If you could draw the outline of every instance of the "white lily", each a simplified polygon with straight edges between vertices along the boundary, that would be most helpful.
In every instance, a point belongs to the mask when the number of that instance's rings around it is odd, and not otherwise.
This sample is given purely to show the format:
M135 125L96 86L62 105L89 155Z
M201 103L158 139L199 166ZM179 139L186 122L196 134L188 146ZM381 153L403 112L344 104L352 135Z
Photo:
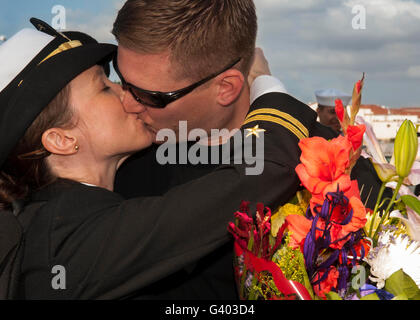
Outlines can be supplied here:
M420 215L418 214L410 208L407 207L407 218L405 217L397 210L391 212L390 217L399 219L403 222L407 229L407 231L411 239L420 243Z
M370 159L381 181L386 181L390 182L397 181L398 177L395 166L394 159L394 154L389 163L386 159L371 125L367 122L360 115L356 119L357 124L364 124L366 127L364 138L364 142L366 146L366 151L362 150L361 156ZM404 179L404 185L415 185L420 184L420 161L415 161L411 169L410 175ZM390 183L387 187L391 187L395 184Z

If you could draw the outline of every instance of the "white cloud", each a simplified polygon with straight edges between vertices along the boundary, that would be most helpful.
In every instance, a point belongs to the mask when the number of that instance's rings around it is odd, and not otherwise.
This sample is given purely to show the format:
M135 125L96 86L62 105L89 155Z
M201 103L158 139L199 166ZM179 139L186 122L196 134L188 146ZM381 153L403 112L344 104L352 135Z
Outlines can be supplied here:
M127 0L114 0L112 5L108 11L94 16L83 11L84 10L78 9L74 10L70 8L66 10L67 28L69 30L76 30L87 33L93 37L100 42L110 42L115 43L115 39L111 32L115 19L119 10L125 2Z
M413 105L420 105L420 98L415 90L407 91L407 85L411 87L420 86L420 80L418 67L420 55L420 1L394 0L348 0L292 1L256 0L259 18L259 33L258 44L263 47L272 67L273 74L279 74L291 92L298 94L301 99L308 100L313 96L313 92L317 87L342 86L341 90L348 91L363 71L367 73L367 81L375 81L375 85L369 88L372 102L394 106ZM366 6L366 30L353 30L352 25L353 14L352 9L355 4ZM396 90L390 95L380 87L386 88L391 87Z
M411 16L417 19L420 19L420 4L413 1L393 0L349 0L344 4L349 7L352 7L356 5L363 5L369 11L371 15L375 15L384 19L393 19L402 16Z
M320 0L298 0L300 1L292 0L256 0L255 2L259 8L264 8L273 9L273 8L285 10L296 10L309 9L313 8L323 2L325 1Z
M416 65L418 66L410 66L407 71L407 75L410 77L415 78L420 78L420 65Z

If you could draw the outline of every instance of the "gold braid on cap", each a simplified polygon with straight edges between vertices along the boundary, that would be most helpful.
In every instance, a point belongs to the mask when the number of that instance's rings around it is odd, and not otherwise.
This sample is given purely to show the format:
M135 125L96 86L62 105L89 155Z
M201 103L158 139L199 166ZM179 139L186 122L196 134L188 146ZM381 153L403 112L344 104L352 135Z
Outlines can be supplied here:
M71 49L82 46L82 43L78 40L70 40L69 38L69 41L62 44L56 49L52 52L37 65L39 65L41 64L50 58L60 53L68 50Z
M70 40L62 44L56 49L53 51L45 58L38 64L38 66L50 58L60 53L68 50L71 49L82 46L83 44L78 40L71 40L63 34L59 33L68 40ZM20 87L24 80L21 80L18 85L18 87Z

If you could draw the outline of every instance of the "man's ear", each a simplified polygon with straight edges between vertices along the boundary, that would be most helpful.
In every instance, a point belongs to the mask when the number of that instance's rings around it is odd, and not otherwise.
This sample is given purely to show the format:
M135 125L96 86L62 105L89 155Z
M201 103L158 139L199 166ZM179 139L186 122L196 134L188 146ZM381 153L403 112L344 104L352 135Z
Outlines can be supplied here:
M319 106L318 106L316 110L316 111L318 115L318 116L322 113L323 109L323 107Z
M62 155L71 155L77 153L78 148L77 145L77 138L68 131L60 128L52 128L45 131L42 136L42 144L46 150L53 154Z
M217 101L220 105L224 106L228 106L235 102L235 101L240 95L245 84L245 79L242 73L238 70L234 69L230 69L219 76L220 78L219 83L219 87L217 97Z

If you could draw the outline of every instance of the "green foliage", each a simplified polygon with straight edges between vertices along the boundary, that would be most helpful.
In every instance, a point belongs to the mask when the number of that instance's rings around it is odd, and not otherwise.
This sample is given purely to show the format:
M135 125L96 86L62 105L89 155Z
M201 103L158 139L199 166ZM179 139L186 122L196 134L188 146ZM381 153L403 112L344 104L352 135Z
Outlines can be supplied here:
M290 280L298 282L305 286L312 298L314 296L311 284L306 271L305 264L304 256L299 249L293 249L288 245L290 240L290 236L288 233L285 238L285 243L273 256L272 261L276 263L281 269L286 278Z
M376 293L372 293L372 294L367 295L359 299L362 300L380 300Z
M405 273L400 269L394 273L386 280L385 285L385 290L391 293L399 299L401 299L404 297L409 300L420 300L420 290L417 286L413 279Z
M401 199L404 203L406 205L420 215L420 200L413 196L409 195L403 195L405 196L401 196Z
M342 300L342 298L335 292L331 291L325 294L328 301L329 300Z
M268 300L275 296L278 297L282 297L282 295L280 291L278 291L271 274L268 272L262 272L264 273L260 273L258 283L253 285L251 289L254 293L254 297L256 297L256 299L260 298L264 300Z

